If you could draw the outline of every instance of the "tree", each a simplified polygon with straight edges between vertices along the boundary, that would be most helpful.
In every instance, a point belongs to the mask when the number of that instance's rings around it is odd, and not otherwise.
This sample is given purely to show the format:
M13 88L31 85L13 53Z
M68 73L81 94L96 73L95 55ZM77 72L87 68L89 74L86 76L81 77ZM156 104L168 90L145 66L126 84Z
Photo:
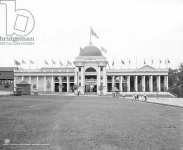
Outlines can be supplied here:
M169 69L169 92L171 92L173 94L177 95L179 97L183 97L183 63L181 63L178 69Z

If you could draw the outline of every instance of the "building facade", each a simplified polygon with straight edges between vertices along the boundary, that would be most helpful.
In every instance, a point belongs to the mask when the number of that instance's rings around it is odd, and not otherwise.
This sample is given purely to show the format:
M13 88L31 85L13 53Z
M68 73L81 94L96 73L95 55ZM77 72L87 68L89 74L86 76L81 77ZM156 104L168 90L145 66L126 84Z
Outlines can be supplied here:
M101 50L97 47L91 44L89 45L80 50L79 56L77 56L73 63L74 67L47 68L33 69L19 69L14 72L15 77L14 88L20 82L25 81L31 84L33 89L37 89L41 93L60 93L69 92L71 93L75 91L75 87L79 87L82 94L102 94L109 94L116 89L121 93L127 94L136 93L141 93L154 94L158 92L163 94L168 91L168 69L153 68L152 66L146 65L140 68L136 69L110 69L108 66L108 62L106 58L102 54Z
M14 86L13 82L14 84L14 68L12 67L0 67L0 91L13 91Z

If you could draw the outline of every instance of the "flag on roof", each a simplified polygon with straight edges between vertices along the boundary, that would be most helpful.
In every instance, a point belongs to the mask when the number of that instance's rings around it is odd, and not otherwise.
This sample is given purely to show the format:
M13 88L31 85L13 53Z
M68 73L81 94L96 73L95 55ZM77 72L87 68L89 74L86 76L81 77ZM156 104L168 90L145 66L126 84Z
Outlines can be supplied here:
M110 70L110 65L108 61L107 64Z
M145 66L146 62L144 59L144 64Z
M30 64L34 64L34 61L30 60L30 62L29 60Z
M125 65L124 64L126 63L122 60L121 59L121 64Z
M22 64L26 64L27 63L23 60L22 59Z
M115 62L114 64L114 60L113 59L112 66L114 66Z
M53 59L51 60L53 65L57 64L56 63Z
M99 39L99 37L93 29L94 28L90 27L90 34L98 39Z
M67 61L67 65L70 66L72 66L72 63L69 61Z
M62 61L59 61L60 66L64 66L63 65Z
M151 61L151 64L155 63L154 62L153 58Z
M107 50L103 47L101 47L101 51L104 51L102 52L107 53Z
M14 64L18 66L20 66L21 65L19 61L15 60L14 59Z
M49 65L48 61L46 60L43 62L47 65Z

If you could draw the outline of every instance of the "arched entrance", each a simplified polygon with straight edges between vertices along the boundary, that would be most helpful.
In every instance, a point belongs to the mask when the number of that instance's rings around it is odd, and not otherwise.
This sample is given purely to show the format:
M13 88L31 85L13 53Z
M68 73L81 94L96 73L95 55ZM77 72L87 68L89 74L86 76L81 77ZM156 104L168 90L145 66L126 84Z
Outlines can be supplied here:
M85 72L85 93L88 94L96 94L97 92L97 73L95 69L91 67L90 67L86 69Z
M57 77L54 78L55 85L54 86L54 90L55 92L59 92L59 78Z

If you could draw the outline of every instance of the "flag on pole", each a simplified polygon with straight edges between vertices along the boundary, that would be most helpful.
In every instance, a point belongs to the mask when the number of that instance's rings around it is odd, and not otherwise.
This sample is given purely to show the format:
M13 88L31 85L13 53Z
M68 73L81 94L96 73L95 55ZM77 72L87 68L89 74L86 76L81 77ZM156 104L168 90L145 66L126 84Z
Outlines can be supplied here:
M48 61L46 60L43 62L47 65L49 65Z
M113 59L112 65L114 68L114 64L115 64Z
M154 62L153 58L151 61L151 64L155 63Z
M69 61L67 61L67 66L72 66L72 63Z
M107 53L107 50L103 47L101 47L101 51L104 51L102 52Z
M56 63L53 59L51 60L53 65L57 64Z
M121 64L124 65L125 65L125 63L121 58Z
M23 60L22 59L22 64L26 64L27 63Z
M103 47L101 47L101 51L105 53L107 53L107 50Z
M60 66L64 66L63 65L62 61L59 61Z
M144 64L145 66L146 62L144 59Z
M30 62L29 60L30 64L34 64L34 61L30 60Z
M20 66L21 65L19 61L15 60L14 59L14 63L16 66Z
M107 64L110 70L110 65L108 61Z
M99 37L93 29L94 28L90 27L90 35L91 35L97 38L98 40L99 38Z

